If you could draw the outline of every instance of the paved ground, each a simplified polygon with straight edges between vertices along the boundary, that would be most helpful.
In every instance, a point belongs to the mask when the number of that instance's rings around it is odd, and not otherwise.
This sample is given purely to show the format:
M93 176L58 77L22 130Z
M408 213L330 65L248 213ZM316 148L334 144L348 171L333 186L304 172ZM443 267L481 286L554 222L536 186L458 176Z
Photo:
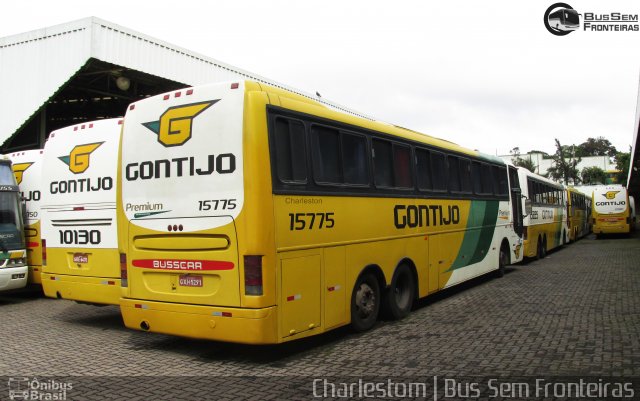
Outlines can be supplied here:
M518 378L544 377L548 380L565 380L570 377L610 381L640 377L640 235L633 238L613 238L597 240L592 236L552 253L546 259L509 268L503 279L482 278L422 301L408 318L398 322L382 322L369 333L355 334L348 329L340 329L322 336L278 346L257 347L199 341L127 330L123 326L117 308L81 305L68 301L46 299L33 292L0 296L0 399L22 399L5 387L25 389L34 378L47 388L39 392L58 393L70 400L105 399L149 400L158 399L314 399L314 395L341 396L330 385L320 381L314 394L313 380L328 378L328 382L367 380L389 384L388 380L433 383L433 377L455 379L463 385L445 399L463 398L465 387L469 396L477 395L467 384L476 378L484 384L489 377L502 377L507 383ZM347 394L355 398L363 394L361 382L354 393ZM640 398L640 387L635 382L635 398ZM60 388L71 385L64 394Z

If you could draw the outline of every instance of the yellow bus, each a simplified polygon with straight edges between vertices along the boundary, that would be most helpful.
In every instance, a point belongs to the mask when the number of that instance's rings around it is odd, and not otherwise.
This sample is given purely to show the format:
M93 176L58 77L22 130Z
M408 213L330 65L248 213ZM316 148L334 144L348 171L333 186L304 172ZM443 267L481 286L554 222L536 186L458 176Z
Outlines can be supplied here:
M99 305L119 304L120 292L119 253L117 247L117 236L115 203L116 189L117 156L122 120L115 118L83 123L53 131L46 142L43 163L43 187L45 191L41 211L43 262L42 283L45 296Z
M29 270L28 283L41 285L41 273L42 265L40 209L40 204L42 199L41 190L42 168L43 150L39 149L31 150L16 152L8 155L12 162L12 168L18 185L20 190L21 197L25 207L24 215L25 219L25 237L27 249L27 258Z
M566 188L567 210L567 219L569 238L569 242L576 241L590 233L590 223L591 215L590 208L591 200L588 196L574 188Z
M197 338L253 344L279 343L314 335L349 323L359 332L373 327L381 310L394 319L408 315L415 299L487 273L502 274L505 265L522 260L521 239L515 232L506 165L500 159L463 148L452 143L387 124L367 120L335 111L305 97L254 82L244 81L203 86L171 92L131 104L125 117L120 147L117 204L122 287L121 313L128 328Z
M568 229L566 217L566 209L565 190L564 186L546 178L531 172L527 168L517 167L522 184L524 207L526 214L524 218L524 257L539 259L545 257L548 251L552 250L568 242Z
M606 186L598 186L593 189L592 200L592 213L593 231L598 238L603 234L629 234L631 230L631 222L630 203L627 188L620 185L610 185Z

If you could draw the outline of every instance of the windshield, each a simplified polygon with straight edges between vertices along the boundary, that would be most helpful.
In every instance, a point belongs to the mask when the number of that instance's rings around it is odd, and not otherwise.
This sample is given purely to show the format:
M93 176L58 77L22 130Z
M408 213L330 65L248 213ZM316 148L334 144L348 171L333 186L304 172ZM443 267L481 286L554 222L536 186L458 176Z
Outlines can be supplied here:
M0 192L0 251L4 251L20 249L24 249L24 243L22 221L18 197L18 192Z
M575 25L579 24L579 17L578 13L574 10L564 10L564 19L566 24Z

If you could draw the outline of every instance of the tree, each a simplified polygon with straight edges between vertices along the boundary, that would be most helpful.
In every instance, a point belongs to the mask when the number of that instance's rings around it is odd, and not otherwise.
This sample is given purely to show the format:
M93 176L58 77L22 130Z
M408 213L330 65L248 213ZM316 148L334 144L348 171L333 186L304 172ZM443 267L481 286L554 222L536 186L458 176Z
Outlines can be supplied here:
M616 164L616 168L619 172L616 175L617 184L618 183L626 186L629 173L630 163L630 153L620 152L615 156Z
M582 183L588 185L592 185L605 184L607 176L605 171L600 168L596 166L591 167L586 167L582 170L581 175Z
M520 151L519 147L514 147L510 152L512 156L512 161L514 165L525 168L534 173L537 167L533 161L530 157L524 158L520 156Z
M581 161L581 157L576 157L575 152L575 146L562 146L557 138L555 139L556 145L556 153L552 156L553 164L548 170L547 175L551 178L557 181L564 182L565 185L568 185L570 181L575 184L580 183L579 172L576 165Z
M618 153L616 149L609 140L601 136L595 138L589 138L584 142L577 146L576 152L576 156L582 157L595 156L604 156L615 157Z

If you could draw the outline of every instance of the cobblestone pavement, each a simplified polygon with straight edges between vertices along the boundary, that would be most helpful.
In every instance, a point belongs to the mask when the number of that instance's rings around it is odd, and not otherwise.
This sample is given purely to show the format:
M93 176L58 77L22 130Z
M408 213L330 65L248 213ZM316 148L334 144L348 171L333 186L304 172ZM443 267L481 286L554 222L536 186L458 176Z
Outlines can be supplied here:
M66 399L141 399L313 399L312 383L315 378L382 379L429 381L434 374L440 377L591 377L638 378L640 373L640 235L631 238L610 238L597 240L592 236L551 253L544 259L508 268L504 279L483 277L423 300L408 317L400 321L382 321L370 332L356 335L346 327L317 337L277 346L249 346L200 341L124 329L117 307L97 307L44 298L36 292L0 294L0 400L10 399L8 388L16 385L16 378L36 378L43 383L71 382L74 386L65 393Z

